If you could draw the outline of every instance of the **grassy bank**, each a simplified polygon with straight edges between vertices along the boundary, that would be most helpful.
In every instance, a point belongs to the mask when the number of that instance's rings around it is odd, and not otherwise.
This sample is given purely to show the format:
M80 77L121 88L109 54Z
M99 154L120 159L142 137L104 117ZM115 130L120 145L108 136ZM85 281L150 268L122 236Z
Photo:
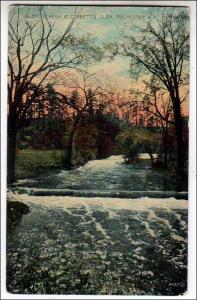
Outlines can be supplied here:
M17 151L16 160L16 173L17 179L30 178L37 176L45 172L51 171L57 168L63 167L62 163L64 155L64 151L62 150L32 150L26 149L24 150L19 150Z

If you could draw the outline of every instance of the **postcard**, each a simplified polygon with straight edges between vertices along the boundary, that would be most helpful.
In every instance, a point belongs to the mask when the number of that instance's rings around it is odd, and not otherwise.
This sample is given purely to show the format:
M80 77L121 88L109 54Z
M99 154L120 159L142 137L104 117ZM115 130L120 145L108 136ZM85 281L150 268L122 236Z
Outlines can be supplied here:
M78 4L32 3L28 4L20 2L9 6L8 25L8 42L7 177L7 231L6 254L6 289L10 296L54 295L54 297L72 295L101 296L184 296L188 290L188 192L190 73L190 8L183 4L169 6L163 5L139 5L91 4Z

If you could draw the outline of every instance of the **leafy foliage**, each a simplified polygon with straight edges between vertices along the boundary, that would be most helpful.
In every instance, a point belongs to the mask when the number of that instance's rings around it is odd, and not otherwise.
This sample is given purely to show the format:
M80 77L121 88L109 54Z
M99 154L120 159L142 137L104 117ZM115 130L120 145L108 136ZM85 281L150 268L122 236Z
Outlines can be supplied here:
M158 133L154 133L149 130L142 128L129 128L124 130L117 136L117 141L119 145L121 153L123 153L125 159L129 162L136 159L138 154L144 152L150 153L150 157L155 151L157 151L160 145L160 136Z

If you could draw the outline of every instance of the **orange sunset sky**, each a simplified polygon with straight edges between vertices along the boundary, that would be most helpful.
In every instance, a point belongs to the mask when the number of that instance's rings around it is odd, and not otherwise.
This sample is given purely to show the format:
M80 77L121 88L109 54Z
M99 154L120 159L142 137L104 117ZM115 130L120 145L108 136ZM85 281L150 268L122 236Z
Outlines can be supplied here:
M139 36L139 31L136 30L136 26L144 27L148 21L155 25L155 19L160 12L161 8L157 7L148 8L143 6L139 7L132 7L124 6L120 7L116 6L111 7L101 6L85 6L76 8L75 6L55 6L45 5L45 11L49 20L54 24L54 38L59 34L63 33L70 21L74 18L75 22L71 30L71 31L79 34L87 34L92 37L97 45L102 47L105 43L114 42L120 40L124 31L135 37ZM131 79L129 71L129 58L118 56L112 60L104 59L97 63L93 63L87 67L88 71L95 74L100 80L116 88L119 92L135 88L143 89L142 78L139 78L137 82ZM23 21L34 22L39 17L38 10L38 6L21 6L20 11ZM188 115L188 100L182 104L182 111L184 115ZM177 12L187 9L183 7L176 7ZM187 92L188 87L182 87L183 94ZM27 48L30 47L30 40L26 45ZM13 8L9 9L11 13Z

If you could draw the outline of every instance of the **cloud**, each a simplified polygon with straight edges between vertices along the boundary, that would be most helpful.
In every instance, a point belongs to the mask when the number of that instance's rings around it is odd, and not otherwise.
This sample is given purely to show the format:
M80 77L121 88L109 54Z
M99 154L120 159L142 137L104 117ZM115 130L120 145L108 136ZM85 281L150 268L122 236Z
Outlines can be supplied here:
M128 59L124 59L119 57L112 61L108 62L103 61L98 64L91 67L91 72L94 72L101 76L105 77L108 80L117 85L121 88L127 88L130 81L128 67L129 69L129 63Z

